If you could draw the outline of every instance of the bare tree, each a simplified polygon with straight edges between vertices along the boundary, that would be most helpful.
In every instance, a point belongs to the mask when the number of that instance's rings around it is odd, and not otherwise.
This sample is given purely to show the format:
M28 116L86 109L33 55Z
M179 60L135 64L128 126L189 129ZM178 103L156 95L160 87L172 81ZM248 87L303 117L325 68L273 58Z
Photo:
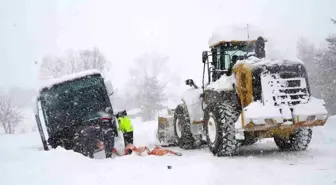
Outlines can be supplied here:
M66 64L66 63L59 58L54 56L44 56L42 60L40 75L44 77L49 77L56 78L61 76L68 72L64 70L67 69Z
M103 73L104 73L110 69L110 62L107 61L104 55L100 52L98 48L91 49L87 49L76 52L72 50L67 51L66 55L61 57L55 56L46 56L42 59L42 63L40 67L40 74L41 78L55 78L73 73L91 69L96 69Z
M79 58L80 64L79 62L78 68L81 70L96 69L102 72L105 70L109 70L110 66L103 54L100 52L98 48L93 48L92 50L88 50L88 49L80 51L79 54Z
M77 57L75 52L73 50L69 50L66 52L66 56L65 59L69 66L69 72L72 73L79 72L77 71L79 67L77 66L79 65L78 62L78 57Z
M2 125L4 129L6 134L14 134L15 132L15 128L24 118L22 113L19 107L14 104L12 100L9 96L1 96L0 99L0 122Z

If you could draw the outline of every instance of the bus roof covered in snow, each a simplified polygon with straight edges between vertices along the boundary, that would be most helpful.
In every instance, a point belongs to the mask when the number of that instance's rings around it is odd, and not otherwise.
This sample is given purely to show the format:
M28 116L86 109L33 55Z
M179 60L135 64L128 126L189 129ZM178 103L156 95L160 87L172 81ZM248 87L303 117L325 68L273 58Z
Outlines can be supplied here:
M75 73L68 75L63 76L58 78L47 80L45 81L40 85L39 92L40 93L45 90L49 89L56 85L66 82L70 81L74 81L74 80L82 78L86 76L97 75L101 75L101 74L98 70L92 69L93 70L80 71L82 72Z

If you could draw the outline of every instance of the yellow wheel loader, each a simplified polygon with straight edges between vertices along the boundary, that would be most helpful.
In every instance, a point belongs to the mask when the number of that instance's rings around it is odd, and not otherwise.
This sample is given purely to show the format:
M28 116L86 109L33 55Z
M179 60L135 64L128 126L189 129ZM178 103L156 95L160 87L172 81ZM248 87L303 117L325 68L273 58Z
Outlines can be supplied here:
M308 76L303 62L299 60L274 60L266 58L265 45L266 40L259 36L251 39L221 40L210 44L210 51L202 52L203 72L202 87L198 87L191 78L185 81L191 87L182 94L181 103L167 115L159 116L157 137L160 142L171 142L166 144L175 144L184 149L194 149L199 147L203 144L207 144L211 152L216 156L231 156L237 154L240 145L250 145L263 138L274 138L275 144L282 150L299 151L307 149L312 137L312 126L322 126L326 123L328 116L323 100L312 97L309 85Z

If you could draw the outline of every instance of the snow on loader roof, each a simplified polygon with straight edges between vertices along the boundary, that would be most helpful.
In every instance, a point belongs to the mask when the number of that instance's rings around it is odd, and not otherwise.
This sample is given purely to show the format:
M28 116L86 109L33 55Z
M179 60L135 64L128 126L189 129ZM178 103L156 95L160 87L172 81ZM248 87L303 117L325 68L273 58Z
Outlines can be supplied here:
M209 39L208 44L210 48L219 44L220 43L225 42L246 41L251 41L256 40L259 36L263 36L264 38L264 33L258 29L254 25L252 28L249 24L247 31L247 25L221 25L223 26L218 26L212 33L211 37Z

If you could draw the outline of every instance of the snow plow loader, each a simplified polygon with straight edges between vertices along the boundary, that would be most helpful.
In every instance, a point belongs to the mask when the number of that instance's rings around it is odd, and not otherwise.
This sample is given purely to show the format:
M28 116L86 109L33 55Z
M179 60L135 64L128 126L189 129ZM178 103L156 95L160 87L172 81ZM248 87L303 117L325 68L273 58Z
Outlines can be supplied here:
M115 145L115 139L120 135L117 130L118 124L113 112L110 97L113 93L112 85L110 81L102 77L98 70L89 70L65 76L47 83L40 88L38 96L35 98L34 109L34 113L44 150L49 150L49 146L52 148L62 147L67 150L71 150L93 158L94 153L101 151L100 143L104 143L106 158L111 157L113 149ZM45 137L43 125L46 129L48 138Z
M324 101L311 96L307 73L303 62L299 60L275 60L266 58L265 45L267 40L260 36L249 39L241 39L229 40L219 39L215 42L209 43L210 51L202 52L203 73L202 87L197 86L192 79L186 80L186 85L191 87L182 94L182 102L166 117L160 115L158 125L158 140L166 145L174 144L184 149L195 149L206 143L211 152L216 156L232 156L238 153L240 146L254 144L257 140L265 138L273 138L276 144L280 150L295 151L301 151L307 149L312 137L312 127L325 125L328 117L328 113L324 105Z

